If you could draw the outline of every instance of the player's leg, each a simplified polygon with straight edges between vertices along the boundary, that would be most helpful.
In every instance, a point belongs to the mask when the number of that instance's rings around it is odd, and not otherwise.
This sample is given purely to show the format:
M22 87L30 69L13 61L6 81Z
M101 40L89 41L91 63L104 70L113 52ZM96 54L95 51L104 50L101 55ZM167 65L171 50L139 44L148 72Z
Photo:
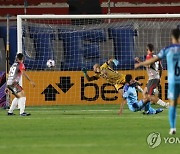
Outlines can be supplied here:
M20 110L20 115L22 115L25 111L25 109L26 97L24 91L23 89L22 91L17 94L20 96L18 103L18 106Z
M144 97L143 100L139 101L139 103L137 104L141 105L141 108L144 109L144 112L142 113L147 114L157 114L163 111L163 109L159 108L160 109L155 109L151 107L151 105L149 97L147 96L148 97Z
M152 103L156 103L161 106L164 107L168 108L169 107L169 103L167 103L162 100L156 95L148 95L150 98Z
M139 111L144 110L143 114L149 114L150 105L150 101L146 98L148 97L144 97L142 101L141 99L137 104L138 105L138 109ZM151 112L153 112L152 109ZM154 112L155 112L155 111L154 110Z
M124 85L122 84L115 84L114 86L115 88L122 97L123 94L123 89Z
M169 85L168 90L168 98L170 99L169 114L169 118L170 130L169 134L171 134L171 135L176 133L176 120L177 100L180 93L180 84L169 84L168 87Z
M30 113L26 113L25 111L26 97L23 89L20 93L18 93L20 97L18 103L18 104L20 111L20 115L23 116L30 116L31 114Z
M145 109L145 114L157 114L163 112L163 108L162 110L161 108L155 109L151 107L151 103L150 102L146 104Z
M122 88L118 86L116 85L118 84L114 85L114 86L118 92L118 94L119 92L122 97L123 95L123 88ZM118 114L121 115L122 114L125 103L125 101L123 101L122 103L121 101L120 108Z
M137 111L137 107L136 109L134 106L135 103L131 105L128 104L128 107L130 111L135 112Z
M18 99L20 99L15 97L12 102L10 108L8 112L8 115L14 115L13 111L15 111L13 110L17 107L18 103Z
M143 93L143 98L144 100L147 96L148 92L147 85L144 89L142 95Z
M8 110L8 115L12 113L12 115L14 110L17 106L18 104L20 111L20 115L22 116L26 116L30 115L29 113L25 113L25 106L26 98L23 88L17 83L13 85L14 86L9 88L15 96L16 97L13 101L9 111Z
M160 80L158 79L151 79L153 80L149 80L147 86L147 90L148 96L150 99L150 101L156 103L160 105L160 106L167 107L169 106L169 103L167 103L161 100L158 96L159 93L157 89L156 88L158 87Z
M24 114L25 106L26 97L24 97L22 93L23 93L23 91L14 95L19 97L15 97L12 102L11 106L8 112L8 115L12 115L10 114L14 115L13 114L14 109L18 108L16 107L19 106L20 112L20 116L23 112Z
M14 115L14 113L13 112L16 107L17 107L18 103L19 97L16 93L17 93L17 88L16 90L15 85L8 85L7 87L9 91L13 92L12 93L15 97L12 102L10 108L8 112L8 115Z
M169 113L169 118L170 130L169 134L171 134L171 135L176 133L176 113L177 99L175 100L170 100Z

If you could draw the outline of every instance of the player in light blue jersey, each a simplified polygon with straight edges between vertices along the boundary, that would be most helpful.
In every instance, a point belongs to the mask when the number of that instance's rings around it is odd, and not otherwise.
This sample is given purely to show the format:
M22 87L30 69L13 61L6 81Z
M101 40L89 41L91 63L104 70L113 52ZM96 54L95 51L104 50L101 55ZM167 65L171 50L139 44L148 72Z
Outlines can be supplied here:
M153 63L161 59L166 57L167 62L168 76L168 98L170 99L169 116L170 130L169 134L171 134L171 135L176 133L176 113L177 101L180 94L180 30L178 29L173 29L172 32L171 36L172 40L172 45L169 46L161 50L157 56L157 57L151 59L141 63L135 64L135 68L137 68L141 66L145 66Z
M143 114L155 114L159 113L163 111L162 109L157 109L157 110L152 108L150 104L150 99L148 99L148 97L143 99L143 100L138 101L137 90L143 92L143 90L139 87L138 83L134 80L133 81L132 75L128 74L127 74L125 78L126 82L126 83L123 89L123 97L127 103L128 107L130 111L135 112L139 111L144 110ZM121 104L119 115L120 114L122 114L122 110L123 110L124 103Z

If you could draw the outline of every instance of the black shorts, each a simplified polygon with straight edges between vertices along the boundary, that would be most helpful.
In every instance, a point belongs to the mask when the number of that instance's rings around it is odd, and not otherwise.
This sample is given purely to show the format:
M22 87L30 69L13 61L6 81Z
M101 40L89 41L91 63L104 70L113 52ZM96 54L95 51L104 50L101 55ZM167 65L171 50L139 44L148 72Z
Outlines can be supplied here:
M148 81L147 86L148 93L149 95L153 95L153 92L156 87L158 87L159 83L160 83L160 79L152 79Z
M22 91L24 89L18 84L20 83L14 83L11 85L7 85L7 87L12 93L13 94L15 95Z

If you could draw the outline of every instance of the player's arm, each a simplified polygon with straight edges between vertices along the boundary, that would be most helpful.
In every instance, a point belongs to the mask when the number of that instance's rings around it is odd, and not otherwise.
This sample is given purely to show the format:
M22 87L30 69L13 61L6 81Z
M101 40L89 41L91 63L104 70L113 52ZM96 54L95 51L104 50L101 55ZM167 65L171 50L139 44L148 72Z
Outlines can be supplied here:
M84 75L88 81L92 81L100 79L99 78L99 77L95 75L90 77L87 72L87 69L86 68L82 68L82 70L84 74Z
M136 64L135 63L135 68L137 68L141 66L145 66L155 63L155 62L160 60L165 57L167 52L166 53L166 48L163 49L159 52L160 53L156 55L158 56L149 59L143 62Z
M135 59L135 62L140 63L142 62L139 57L135 57L134 61ZM144 67L149 67L149 65L145 65Z
M163 67L161 61L159 61L159 72L160 78L162 75Z
M142 62L139 57L135 57L134 60L139 63Z
M135 86L137 91L138 91L142 93L143 93L143 89L141 87L143 84L140 82L136 80L134 80Z
M25 70L22 70L23 77L24 75L25 77L33 86L34 88L35 86L35 84L29 77L26 73Z
M137 87L136 85L136 89L140 92L143 93L143 89L138 85Z
M120 108L118 114L121 115L122 115L123 109L126 102L126 100L128 96L128 91L125 87L125 89L123 89L123 95L122 93L123 101L120 106Z
M137 86L141 86L144 85L140 82L136 80L133 81L135 82Z
M119 61L113 58L112 58L108 60L107 63L108 65L113 62L116 66L119 64Z
M124 99L120 106L120 108L118 114L121 115L122 115L125 103L126 103L126 99L125 101Z
M147 66L154 63L159 60L161 60L157 57L153 57L155 58L152 58L143 62L137 63L135 64L135 68L137 68L141 66Z

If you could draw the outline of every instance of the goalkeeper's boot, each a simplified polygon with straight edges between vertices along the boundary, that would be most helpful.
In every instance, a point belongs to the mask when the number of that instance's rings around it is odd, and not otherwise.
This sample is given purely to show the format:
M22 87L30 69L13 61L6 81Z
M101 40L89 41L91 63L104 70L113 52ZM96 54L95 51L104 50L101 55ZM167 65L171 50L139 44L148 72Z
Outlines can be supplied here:
M7 115L10 116L16 115L13 113L8 112Z
M25 113L20 114L20 116L30 116L32 114L28 113L24 112Z

